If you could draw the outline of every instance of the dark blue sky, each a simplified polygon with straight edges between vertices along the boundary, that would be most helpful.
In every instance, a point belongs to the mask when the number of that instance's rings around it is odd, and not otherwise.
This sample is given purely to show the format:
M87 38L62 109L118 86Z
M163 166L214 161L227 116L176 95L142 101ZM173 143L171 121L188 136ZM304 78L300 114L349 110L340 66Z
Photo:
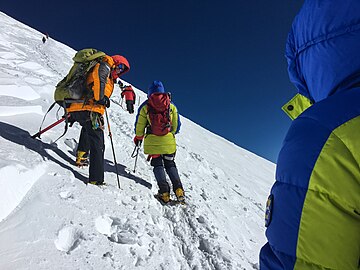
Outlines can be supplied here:
M39 0L29 1L11 0L0 4L1 11L41 32L47 32L51 37L77 50L90 47L96 48L110 54L122 54L129 60L132 69L122 78L145 91L153 80L162 80L167 91L172 92L173 99L181 114L213 132L260 156L275 162L284 137L291 122L281 110L281 106L289 100L296 92L287 75L287 64L284 55L285 41L293 19L303 3L302 0L279 1L257 0L250 1L228 0L221 1L205 0L170 0L86 1L45 1Z

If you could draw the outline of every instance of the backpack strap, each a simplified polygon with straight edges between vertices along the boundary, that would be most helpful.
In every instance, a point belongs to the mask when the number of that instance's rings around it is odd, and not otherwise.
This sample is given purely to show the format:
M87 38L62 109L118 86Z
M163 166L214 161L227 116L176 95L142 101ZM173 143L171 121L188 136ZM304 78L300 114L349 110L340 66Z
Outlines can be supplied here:
M67 133L68 128L69 124L68 126L69 122L70 114L66 114L68 115L65 115L65 125L63 134L57 138L54 142L55 143Z
M61 107L64 108L64 116L63 116L65 119L65 130L63 134L54 141L55 142L65 135L68 129L68 126L70 114L69 115L66 111L66 103L64 100L62 104L59 104L59 102L55 102L52 104L51 105L45 114L41 123L39 130L38 134L37 132L39 138L41 139L40 136L42 132L41 132L42 130L41 129L44 122L48 113L53 109L56 104L58 104L60 106L59 110Z
M57 103L58 102L53 102L55 103L51 104L49 108L45 114L39 128L39 137L40 139L41 129L43 124L45 120L47 115L54 107Z

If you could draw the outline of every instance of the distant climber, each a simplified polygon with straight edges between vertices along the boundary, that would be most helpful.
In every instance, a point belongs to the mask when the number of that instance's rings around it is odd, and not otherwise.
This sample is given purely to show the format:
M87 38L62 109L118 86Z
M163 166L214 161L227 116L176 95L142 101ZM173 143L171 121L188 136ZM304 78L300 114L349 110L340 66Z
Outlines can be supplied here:
M49 38L49 34L47 33L46 32L42 38L43 45Z
M134 105L136 97L135 93L131 85L127 85L129 86L124 86L120 88L122 89L121 96L123 98L125 98L126 106L127 106L127 110L130 114L134 113Z

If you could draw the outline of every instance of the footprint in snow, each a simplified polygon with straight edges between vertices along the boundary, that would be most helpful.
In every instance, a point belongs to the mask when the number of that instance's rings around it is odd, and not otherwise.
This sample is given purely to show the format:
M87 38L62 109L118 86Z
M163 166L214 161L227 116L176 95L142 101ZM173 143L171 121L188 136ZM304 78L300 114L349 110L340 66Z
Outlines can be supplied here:
M72 193L69 191L64 191L60 193L59 192L59 196L63 199L65 200L69 199L73 199L74 198Z
M77 148L77 144L76 140L72 138L73 139L65 139L65 143L64 141L65 145L66 145L71 149L75 149Z
M137 231L128 224L123 224L120 219L104 215L97 217L95 221L95 226L98 232L102 234L107 236L110 241L122 244L134 244L138 242Z
M57 237L54 242L57 249L68 253L75 249L79 244L81 239L82 239L82 234L80 230L73 226L65 226L65 227L61 229L58 233Z

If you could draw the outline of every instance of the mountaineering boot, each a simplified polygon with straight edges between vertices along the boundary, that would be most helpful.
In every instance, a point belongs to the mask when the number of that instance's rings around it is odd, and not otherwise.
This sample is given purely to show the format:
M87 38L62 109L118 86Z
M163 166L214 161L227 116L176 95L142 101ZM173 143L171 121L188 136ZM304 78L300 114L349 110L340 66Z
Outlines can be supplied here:
M88 153L83 151L77 151L76 164L76 166L81 167L90 165L89 164Z
M88 184L96 185L99 186L106 185L104 181L100 182L96 181L89 181Z
M159 193L158 196L161 201L165 203L168 203L170 200L170 194L169 192L165 192L163 193Z
M185 202L185 198L184 191L182 188L177 188L175 192L175 194L177 198L178 201L181 202Z

